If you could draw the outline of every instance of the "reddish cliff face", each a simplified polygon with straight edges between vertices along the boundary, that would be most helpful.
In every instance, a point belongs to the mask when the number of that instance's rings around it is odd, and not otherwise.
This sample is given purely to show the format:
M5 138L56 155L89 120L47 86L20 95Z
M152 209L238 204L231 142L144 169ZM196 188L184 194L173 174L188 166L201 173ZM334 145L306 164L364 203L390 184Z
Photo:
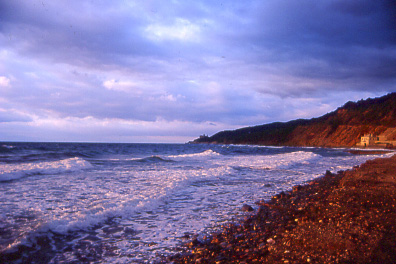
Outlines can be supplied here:
M363 100L356 102L349 102L335 111L327 114L321 117L308 120L296 120L285 123L276 123L239 129L234 131L224 131L203 139L198 139L193 142L197 143L251 144L276 145L301 146L338 147L351 147L356 145L360 141L360 137L364 134L369 133L378 135L385 132L388 128L392 128L396 127L396 93L392 93L385 96L378 98ZM396 137L396 132L389 134L390 140Z
M377 135L384 133L390 127L396 127L396 93L379 98L363 100L355 103L349 102L342 107L333 112L326 115L315 120L310 124L299 126L291 133L289 142L284 142L289 145L298 145L335 147L340 146L353 147L360 141L360 137L364 134L369 133Z
M287 145L300 146L309 146L332 147L351 147L356 145L360 140L361 135L368 133L379 134L385 131L386 127L380 126L380 127L360 125L339 125L335 130L331 126L325 125L312 125L310 126L300 126L295 129L290 136L290 140L284 143Z

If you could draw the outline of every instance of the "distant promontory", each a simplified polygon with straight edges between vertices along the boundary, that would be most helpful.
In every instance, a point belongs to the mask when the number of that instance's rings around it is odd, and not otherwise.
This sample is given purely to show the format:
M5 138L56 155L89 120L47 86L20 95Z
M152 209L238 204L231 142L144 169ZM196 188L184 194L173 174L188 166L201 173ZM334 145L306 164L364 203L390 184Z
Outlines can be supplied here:
M222 131L217 133L212 136L202 136L191 143L244 144L268 145L277 146L302 146L325 147L352 147L357 145L366 146L365 143L361 143L361 137L366 136L372 138L371 146L392 147L396 147L394 144L396 140L396 93L391 93L378 98L362 100L355 102L348 102L334 111L317 118L307 119L300 119L287 122L277 122L268 124L242 128L230 131ZM377 139L386 139L382 143Z

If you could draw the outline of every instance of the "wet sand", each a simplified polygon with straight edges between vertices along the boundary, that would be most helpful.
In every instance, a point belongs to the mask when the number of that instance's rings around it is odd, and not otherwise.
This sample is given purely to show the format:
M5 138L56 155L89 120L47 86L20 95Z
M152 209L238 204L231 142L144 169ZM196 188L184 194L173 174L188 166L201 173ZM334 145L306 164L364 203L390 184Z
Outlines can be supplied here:
M245 217L240 223L231 223L224 226L217 232L203 239L192 238L185 244L183 253L163 259L163 263L383 263L396 263L396 156L389 158L371 160L351 170L334 174L328 172L322 177L302 186L295 186L291 192L278 194L269 201L257 201L258 209Z

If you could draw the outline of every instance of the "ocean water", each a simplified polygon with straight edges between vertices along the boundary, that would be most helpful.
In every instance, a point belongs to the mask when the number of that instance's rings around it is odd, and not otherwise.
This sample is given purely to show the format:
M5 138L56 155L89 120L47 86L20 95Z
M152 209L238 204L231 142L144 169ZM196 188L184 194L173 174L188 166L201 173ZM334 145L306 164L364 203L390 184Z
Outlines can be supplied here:
M158 256L175 253L186 235L203 235L218 228L226 222L236 220L245 214L240 210L244 203L254 206L255 201L267 199L276 194L323 175L326 170L335 171L348 169L369 159L393 154L359 156L349 154L343 149L216 145L172 144L93 144L71 143L0 143L0 262L21 263L152 263L158 260Z

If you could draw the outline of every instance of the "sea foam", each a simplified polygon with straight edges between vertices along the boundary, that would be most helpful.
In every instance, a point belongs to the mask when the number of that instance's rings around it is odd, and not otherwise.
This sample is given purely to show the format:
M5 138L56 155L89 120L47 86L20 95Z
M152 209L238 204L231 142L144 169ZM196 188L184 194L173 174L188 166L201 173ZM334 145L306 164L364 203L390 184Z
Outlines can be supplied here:
M218 156L222 155L218 153L217 152L210 149L202 152L189 154L173 155L167 156L170 158L202 158L209 157Z
M0 164L0 182L14 180L22 178L28 176L41 174L42 175L56 174L84 169L93 167L88 161L77 157L73 158L65 159L56 161L46 162L23 163L19 164Z

